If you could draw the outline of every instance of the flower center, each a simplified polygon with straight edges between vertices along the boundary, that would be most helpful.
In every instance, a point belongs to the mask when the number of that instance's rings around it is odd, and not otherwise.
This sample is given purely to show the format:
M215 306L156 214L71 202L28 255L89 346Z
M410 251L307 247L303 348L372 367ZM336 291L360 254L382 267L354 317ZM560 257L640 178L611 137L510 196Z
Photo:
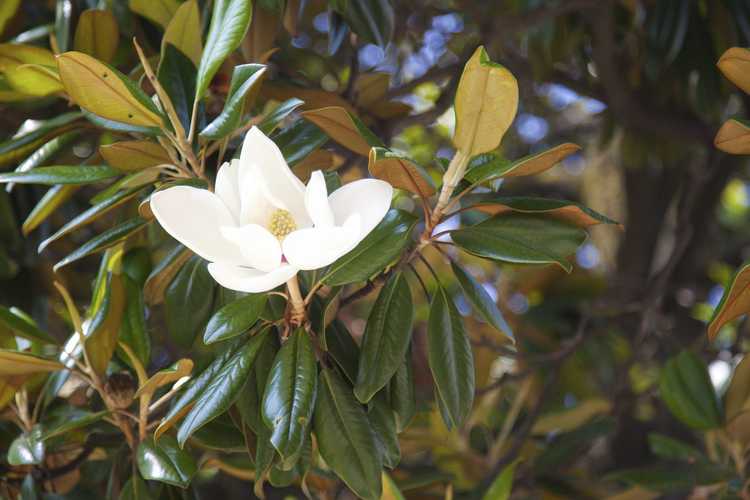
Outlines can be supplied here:
M271 215L268 230L279 239L281 239L298 228L292 215L289 211L282 209L276 209Z

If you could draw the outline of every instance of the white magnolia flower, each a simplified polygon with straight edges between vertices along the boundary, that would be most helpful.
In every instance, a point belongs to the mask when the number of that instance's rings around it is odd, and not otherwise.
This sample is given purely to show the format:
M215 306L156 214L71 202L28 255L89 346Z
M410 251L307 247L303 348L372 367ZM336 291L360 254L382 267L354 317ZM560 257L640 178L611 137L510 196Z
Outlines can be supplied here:
M186 186L177 186L154 193L150 200L151 209L162 227L173 237L209 262L208 270L217 282L229 289L255 293L270 290L292 279L299 270L311 270L327 266L352 249L380 222L390 207L392 192L391 184L375 179L358 180L345 185L328 195L323 173L315 171L306 186L293 174L275 143L254 126L246 135L239 160L223 164L217 175L215 192Z

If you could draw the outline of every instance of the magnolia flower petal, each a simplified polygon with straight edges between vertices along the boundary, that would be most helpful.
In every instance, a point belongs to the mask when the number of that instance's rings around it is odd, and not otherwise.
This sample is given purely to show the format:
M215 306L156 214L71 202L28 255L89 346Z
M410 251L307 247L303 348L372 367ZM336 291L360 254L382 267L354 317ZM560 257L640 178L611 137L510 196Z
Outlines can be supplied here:
M329 203L334 215L335 223L342 224L351 214L358 213L361 218L361 240L375 228L390 208L393 189L389 183L375 179L363 179L346 184L332 193L329 197Z
M266 272L255 269L237 266L221 263L209 263L208 268L209 272L214 279L222 286L229 289L249 293L259 293L272 290L295 276L298 271L298 269L288 264L283 264L272 271Z
M219 229L222 226L231 226L235 224L233 216L220 198L210 191L187 186L175 186L152 194L150 198L150 207L159 223L170 235L206 260L241 264L245 260L237 246L224 238Z
M312 270L327 266L352 249L361 239L361 217L357 214L353 214L347 220L343 226L331 227L322 227L308 228L292 232L283 240L282 245L284 256L290 264L302 270Z
M271 213L276 209L266 197L261 175L258 166L253 164L244 169L240 168L239 181L239 189L241 206L240 225L249 224L253 224L266 225L270 221Z
M305 208L304 200L305 186L293 173L287 164L281 152L274 142L266 136L257 127L253 127L246 135L242 148L240 159L243 169L250 169L254 165L256 166L269 201L278 208L290 211L300 226L309 225L309 220Z
M233 215L236 223L240 224L241 206L239 191L239 160L234 159L230 162L226 162L220 167L216 178L215 193L222 201Z
M281 249L278 239L262 226L255 224L248 224L241 227L233 227L225 226L220 228L222 235L228 240L238 245L249 266L267 272L271 271L280 265L282 256Z
M315 227L330 227L334 226L334 217L328 199L327 189L323 173L319 170L313 172L307 185L304 199L307 212Z

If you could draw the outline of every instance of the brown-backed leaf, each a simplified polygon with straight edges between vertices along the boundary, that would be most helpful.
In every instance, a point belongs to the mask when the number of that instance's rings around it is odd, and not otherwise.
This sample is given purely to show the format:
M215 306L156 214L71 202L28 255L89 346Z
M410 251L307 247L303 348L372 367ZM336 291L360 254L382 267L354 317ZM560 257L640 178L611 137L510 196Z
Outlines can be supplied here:
M334 140L351 151L365 156L369 155L371 147L383 147L382 142L355 116L342 107L331 106L300 113L303 117L319 127Z
M136 398L142 395L152 395L159 387L176 381L190 374L193 368L193 362L189 359L180 359L171 366L158 372L150 377L138 390L135 396Z
M475 209L491 215L498 215L511 212L522 213L533 213L544 214L556 219L561 220L582 228L587 228L594 225L603 224L612 224L622 228L621 224L580 204L569 201L544 198L520 197L501 197L494 193L482 193L475 195L470 195L463 198L462 202L466 208Z
M112 12L108 10L89 9L82 12L79 18L74 38L74 50L87 54L101 61L110 62L116 53L119 40L119 29L117 21Z
M714 143L715 147L725 152L732 154L750 154L750 123L744 120L734 118L728 120L721 126L714 139Z
M107 162L111 166L123 171L134 171L165 164L171 164L173 163L169 156L162 146L154 142L143 140L134 140L132 141L122 141L107 145L100 146L99 150L102 156Z
M725 324L750 311L750 264L747 264L738 270L724 294L719 304L716 308L713 316L708 325L708 332L709 340L713 340L721 329Z
M717 64L718 67L727 78L746 93L750 95L750 50L739 47L732 47L725 51L720 58Z
M435 185L424 169L408 158L385 148L373 147L370 151L369 156L368 169L371 175L387 182L396 188L403 189L418 195L422 198L427 198L435 193Z
M169 285L174 277L181 268L190 258L193 254L189 249L181 245L177 245L153 270L147 279L144 285L144 297L147 303L151 305L156 305L163 302L166 289Z

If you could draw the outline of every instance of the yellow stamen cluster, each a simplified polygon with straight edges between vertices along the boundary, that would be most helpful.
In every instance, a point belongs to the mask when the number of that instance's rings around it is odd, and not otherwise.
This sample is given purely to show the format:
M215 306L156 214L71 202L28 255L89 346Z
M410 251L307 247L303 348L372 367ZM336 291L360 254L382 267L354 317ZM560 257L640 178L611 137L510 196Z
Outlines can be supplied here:
M297 229L297 227L292 215L289 211L281 209L276 209L271 215L268 228L271 233L278 238L281 239L290 233Z

